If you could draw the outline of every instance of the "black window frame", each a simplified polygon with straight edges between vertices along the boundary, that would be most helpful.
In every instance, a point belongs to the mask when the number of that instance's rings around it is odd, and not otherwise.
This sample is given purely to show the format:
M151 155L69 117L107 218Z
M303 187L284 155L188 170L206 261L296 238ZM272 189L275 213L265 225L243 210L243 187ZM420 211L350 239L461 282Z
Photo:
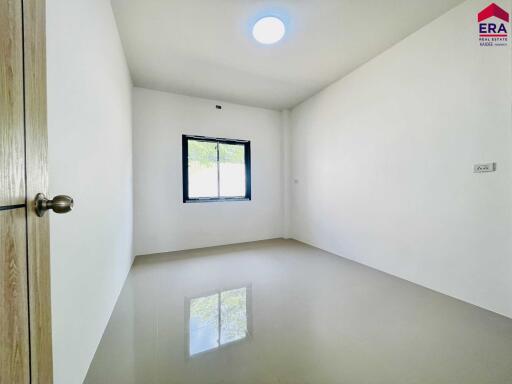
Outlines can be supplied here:
M219 202L238 201L251 201L251 162L250 141L248 140L229 139L194 135L184 135L182 137L182 169L183 191L183 203ZM244 145L245 177L245 196L237 197L216 197L190 198L188 184L189 179L188 168L188 140L211 142L219 144ZM219 162L219 156L218 145L217 148L217 166Z

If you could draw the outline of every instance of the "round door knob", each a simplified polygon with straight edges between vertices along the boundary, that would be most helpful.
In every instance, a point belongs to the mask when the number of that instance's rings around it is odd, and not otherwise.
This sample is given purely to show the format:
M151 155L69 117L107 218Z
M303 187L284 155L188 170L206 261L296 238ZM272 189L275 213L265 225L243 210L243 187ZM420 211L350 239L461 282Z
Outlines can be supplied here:
M61 214L69 212L73 209L74 202L72 198L68 196L64 195L60 195L56 196L51 200L47 198L44 194L40 193L35 197L35 207L36 213L40 218L44 215L46 211L50 209L57 213Z

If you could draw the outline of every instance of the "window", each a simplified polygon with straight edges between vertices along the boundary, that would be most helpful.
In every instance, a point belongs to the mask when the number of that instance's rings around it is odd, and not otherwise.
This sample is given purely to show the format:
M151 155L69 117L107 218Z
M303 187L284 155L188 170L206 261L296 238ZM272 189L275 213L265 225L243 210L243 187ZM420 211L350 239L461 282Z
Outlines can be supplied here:
M183 172L183 202L199 202L241 200L251 200L250 149L250 142L246 141L183 135L182 140Z
M228 290L213 294L196 298L190 299L189 304L188 339L188 354L190 357L207 351L214 350L232 343L244 340L248 337L249 333L248 311L249 287L243 287L236 289Z

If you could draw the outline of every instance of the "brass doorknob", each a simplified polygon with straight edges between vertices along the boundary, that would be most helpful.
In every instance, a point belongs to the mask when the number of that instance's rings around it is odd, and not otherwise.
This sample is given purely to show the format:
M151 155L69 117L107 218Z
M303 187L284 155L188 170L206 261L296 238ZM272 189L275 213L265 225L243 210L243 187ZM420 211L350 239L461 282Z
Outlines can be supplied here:
M60 195L56 196L51 200L47 198L43 193L36 194L35 203L35 208L37 216L41 217L44 216L45 212L50 209L54 211L53 212L61 214L66 213L72 210L74 205L73 198L65 195Z

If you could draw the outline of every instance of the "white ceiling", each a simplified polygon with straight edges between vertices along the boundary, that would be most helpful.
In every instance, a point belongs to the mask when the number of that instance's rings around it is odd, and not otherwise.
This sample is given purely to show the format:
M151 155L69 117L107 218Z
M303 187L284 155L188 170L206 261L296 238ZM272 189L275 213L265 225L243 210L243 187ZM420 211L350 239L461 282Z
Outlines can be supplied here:
M282 110L294 106L383 51L461 2L463 0L286 0L276 1L254 0L111 0L135 86ZM263 15L273 15L282 18L288 27L286 37L275 45L265 46L254 41L251 35L252 24Z

